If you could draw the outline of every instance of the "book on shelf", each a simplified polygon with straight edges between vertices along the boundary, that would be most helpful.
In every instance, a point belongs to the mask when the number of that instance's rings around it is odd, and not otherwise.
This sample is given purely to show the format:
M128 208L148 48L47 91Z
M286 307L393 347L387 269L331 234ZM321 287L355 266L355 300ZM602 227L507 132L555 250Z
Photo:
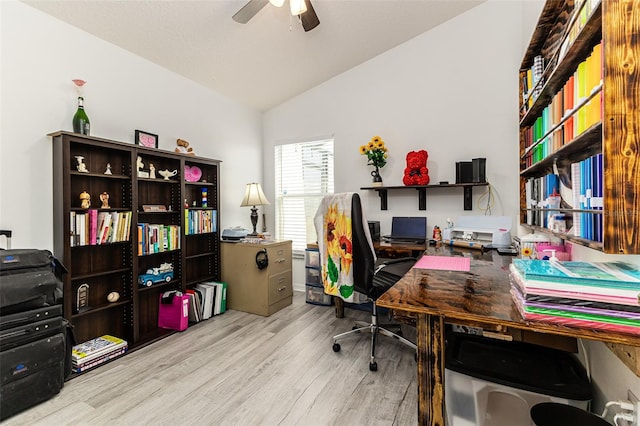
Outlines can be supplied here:
M117 349L129 347L126 340L110 335L104 335L76 345L72 347L72 362L78 365L100 357Z
M198 300L198 297L193 290L187 288L186 294L189 298L189 303L188 320L193 323L198 322L202 319L200 319L201 306Z
M195 288L201 291L203 295L202 312L201 318L204 320L208 319L212 317L214 313L215 293L216 287L210 283L200 283L196 284Z

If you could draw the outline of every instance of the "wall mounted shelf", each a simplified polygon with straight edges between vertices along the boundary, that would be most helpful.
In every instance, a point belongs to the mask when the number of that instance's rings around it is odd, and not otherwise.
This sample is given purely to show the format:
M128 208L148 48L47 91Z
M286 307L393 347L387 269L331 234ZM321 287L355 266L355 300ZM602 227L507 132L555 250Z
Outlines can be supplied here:
M368 187L361 187L360 190L372 190L377 191L381 201L381 210L388 210L388 190L396 190L413 189L418 191L418 206L419 210L426 210L426 193L428 189L439 188L450 188L463 187L463 198L464 210L472 210L472 188L475 186L488 186L489 182L485 182L481 183L468 183L448 184L426 185L396 186Z

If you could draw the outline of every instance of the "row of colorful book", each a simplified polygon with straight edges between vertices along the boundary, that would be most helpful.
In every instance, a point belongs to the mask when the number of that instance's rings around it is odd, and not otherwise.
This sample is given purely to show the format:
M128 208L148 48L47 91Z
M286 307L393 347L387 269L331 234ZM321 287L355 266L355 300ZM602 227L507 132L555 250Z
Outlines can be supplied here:
M601 0L584 0L575 2L570 22L572 23L558 51L557 58L553 58L545 63L544 58L540 55L534 57L533 65L528 69L522 72L522 81L521 85L522 89L522 114L526 114L540 94L543 83L543 76L551 72L544 67L552 67L556 63L563 58L568 50L579 36L582 30L590 19L596 8L601 2Z
M602 211L604 207L603 198L603 154L598 154L582 161L571 165L571 174L573 201L574 208L582 210L587 210ZM573 234L579 237L599 242L603 242L603 213L577 212L573 214Z
M109 335L104 335L72 347L72 370L77 373L85 371L122 355L127 352L128 346L127 341L120 338Z
M510 267L511 294L516 307L525 320L539 321L559 324L570 327L578 327L640 335L640 270L637 266L621 262L601 262L557 261L514 259Z
M524 130L524 137L526 153L526 166L528 167L546 158L602 120L602 41L595 46L586 60L580 63L573 75L569 77L565 84L552 98L550 104L546 106L533 125Z
M138 256L180 249L180 225L151 224L147 223L141 223L137 225L138 239Z
M185 221L186 225L185 230L185 235L199 234L206 233L217 232L217 211L212 209L195 210L189 209L185 209Z
M227 296L227 283L223 282L216 282L210 281L197 284L192 289L187 289L186 293L189 298L189 311L188 316L190 322L198 322L226 312Z
M99 211L96 209L89 209L82 212L70 211L70 246L98 245L125 241L129 241L130 237L131 218L132 214L130 211L122 212L115 212Z

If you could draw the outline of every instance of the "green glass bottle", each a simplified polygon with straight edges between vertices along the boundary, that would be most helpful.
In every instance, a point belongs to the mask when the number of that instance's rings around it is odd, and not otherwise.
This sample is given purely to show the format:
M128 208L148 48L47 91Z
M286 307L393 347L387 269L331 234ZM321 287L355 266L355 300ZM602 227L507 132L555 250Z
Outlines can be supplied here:
M88 117L84 109L83 104L83 97L78 97L78 108L73 118L73 132L88 135L90 134L90 122Z

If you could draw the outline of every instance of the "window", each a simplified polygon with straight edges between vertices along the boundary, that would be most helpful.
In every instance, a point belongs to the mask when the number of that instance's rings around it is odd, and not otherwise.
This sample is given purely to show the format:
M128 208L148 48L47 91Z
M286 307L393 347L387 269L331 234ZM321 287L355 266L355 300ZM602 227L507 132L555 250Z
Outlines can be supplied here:
M275 190L276 238L286 240L292 240L292 248L295 254L303 255L304 250L308 242L313 242L317 241L313 220L317 209L323 196L334 192L334 166L333 139L275 146Z

